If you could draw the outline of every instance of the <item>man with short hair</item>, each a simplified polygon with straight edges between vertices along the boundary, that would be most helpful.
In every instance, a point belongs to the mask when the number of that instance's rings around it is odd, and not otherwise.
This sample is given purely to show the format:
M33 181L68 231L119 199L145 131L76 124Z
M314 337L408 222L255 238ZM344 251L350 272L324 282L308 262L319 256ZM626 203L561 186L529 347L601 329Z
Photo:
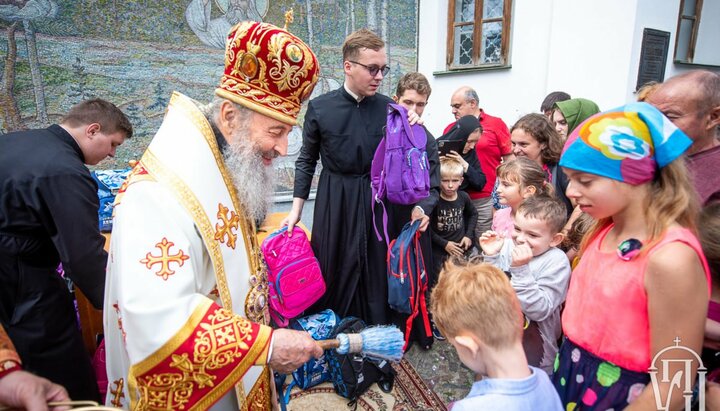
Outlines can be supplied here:
M509 130L503 120L485 113L483 109L479 107L479 98L477 92L469 86L463 86L456 90L451 98L451 108L456 121L463 116L470 115L478 117L483 130L482 135L475 148L482 170L487 180L484 188L480 191L467 190L478 212L478 220L475 232L476 238L491 228L493 208L491 194L494 188L496 177L496 169L502 161L507 161L513 158L512 149ZM443 133L447 133L455 125L455 121L446 127Z
M373 215L370 176L371 162L378 145L384 134L387 116L387 105L394 100L376 92L389 69L384 41L370 30L362 29L348 35L343 44L343 67L345 78L343 86L309 101L303 128L303 145L296 163L293 207L283 222L290 229L299 221L304 204L309 194L318 159L322 159L322 170L317 188L311 242L326 282L327 290L324 296L307 311L312 313L329 307L342 317L350 315L358 317L370 324L388 324L390 312L387 300L386 255L387 247L384 239L377 239L373 225L383 226L383 218ZM412 111L408 116L412 124L418 117Z
M425 148L429 164L430 187L429 196L416 204L407 206L388 204L388 234L391 238L397 238L408 221L422 220L419 230L423 233L420 238L421 250L427 272L432 272L433 259L431 233L428 229L431 216L439 200L440 174L440 166L436 139L425 127L426 143ZM410 72L402 76L397 85L393 100L410 112L415 112L418 116L422 116L432 90L427 78L420 72ZM410 341L416 341L425 349L431 348L433 338L444 339L434 328L425 330L425 319L420 312L413 321L413 330ZM402 329L406 326L407 315L393 313L393 321ZM435 275L428 275L429 290L437 280Z
M693 178L694 185L702 206L720 198L720 75L706 70L694 70L671 78L661 84L647 97L646 101L655 106L679 128L693 140L693 145L687 150L687 164Z
M427 78L421 73L417 72L411 72L404 75L400 79L396 88L395 94L392 98L396 103L404 107L407 111L416 113L418 117L422 116L432 90ZM439 162L437 144L435 139L429 131L425 127L426 139L426 151L429 163L430 187L430 192L428 197L420 202L412 208L411 221L418 219L423 219L422 223L420 227L420 231L424 232L429 224L429 217L438 201L439 197L439 183L440 179L439 170ZM400 230L407 219L401 219Z
M98 99L91 99L74 106L61 122L44 129L15 132L0 137L0 255L0 321L17 349L25 369L64 386L74 399L100 400L93 371L77 323L73 300L66 283L56 271L61 262L66 276L83 292L94 307L101 308L103 304L107 255L103 248L105 241L99 230L97 186L85 164L95 165L107 157L113 157L118 146L132 136L133 130L128 118L114 104Z
M273 370L287 374L323 351L306 332L269 328L267 273L256 236L256 221L263 221L273 194L273 158L287 154L288 134L295 124L302 102L311 94L319 74L318 60L308 46L291 33L270 24L246 21L234 26L228 36L225 71L212 104L200 107L195 101L177 92L172 96L162 125L116 197L114 225L110 248L104 324L107 345L108 405L134 409L271 409Z

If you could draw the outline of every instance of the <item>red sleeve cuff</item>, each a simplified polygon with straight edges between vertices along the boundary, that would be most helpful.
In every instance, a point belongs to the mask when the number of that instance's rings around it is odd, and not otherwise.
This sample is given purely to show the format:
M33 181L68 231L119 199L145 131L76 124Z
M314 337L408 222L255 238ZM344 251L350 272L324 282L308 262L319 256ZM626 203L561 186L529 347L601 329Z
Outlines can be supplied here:
M0 364L0 379L4 377L8 374L12 372L21 370L22 369L21 364L17 362L12 360L8 360L3 362Z

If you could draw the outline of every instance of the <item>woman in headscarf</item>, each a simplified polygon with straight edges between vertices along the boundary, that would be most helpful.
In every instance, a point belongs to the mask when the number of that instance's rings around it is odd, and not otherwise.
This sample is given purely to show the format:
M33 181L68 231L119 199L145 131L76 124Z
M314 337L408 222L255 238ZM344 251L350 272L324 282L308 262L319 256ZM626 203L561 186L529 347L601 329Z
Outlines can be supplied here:
M589 117L601 111L595 102L582 98L575 98L569 100L557 102L551 118L556 130L564 142L576 127Z
M482 128L477 117L468 114L467 116L461 117L449 131L438 139L438 141L462 141L465 143L461 154L453 151L445 156L452 158L458 161L463 165L463 181L460 187L461 190L468 190L481 191L486 182L486 177L482 170L475 150L475 146L480 138L482 133Z

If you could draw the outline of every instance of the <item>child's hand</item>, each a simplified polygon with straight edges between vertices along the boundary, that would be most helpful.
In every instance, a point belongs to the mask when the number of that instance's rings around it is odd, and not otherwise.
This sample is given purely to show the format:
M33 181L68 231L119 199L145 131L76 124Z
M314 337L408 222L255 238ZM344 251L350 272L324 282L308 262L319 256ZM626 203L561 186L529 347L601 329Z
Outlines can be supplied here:
M512 260L511 267L516 267L524 265L529 263L533 256L531 248L526 244L516 244L513 248L511 255L512 255Z
M472 240L469 238L465 236L466 237L463 237L459 244L466 252L472 245Z
M479 241L480 246L484 254L488 256L492 256L500 252L502 248L503 242L503 237L496 232L490 230L485 232L480 236Z
M449 255L454 256L460 257L464 254L464 250L459 243L451 241L448 241L447 245L445 246L445 250Z

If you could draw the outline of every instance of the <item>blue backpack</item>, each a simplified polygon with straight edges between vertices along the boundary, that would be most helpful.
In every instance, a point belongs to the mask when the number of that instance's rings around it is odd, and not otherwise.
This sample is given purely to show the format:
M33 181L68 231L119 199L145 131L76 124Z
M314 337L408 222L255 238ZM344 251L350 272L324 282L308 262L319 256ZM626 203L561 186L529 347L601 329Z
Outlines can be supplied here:
M340 322L340 318L329 308L318 313L291 321L290 328L302 331L307 331L314 340L321 340L330 338L335 327ZM330 380L330 374L328 369L326 355L322 355L317 359L312 358L302 366L293 372L293 380L294 384L302 389L306 389Z
M418 231L420 224L420 219L413 222L406 223L398 238L392 241L388 249L387 259L388 273L388 304L395 311L409 315L405 329L405 350L407 348L414 318L419 314L422 316L425 327L426 335L429 336L431 332L425 294L428 288L428 279L419 239L422 234Z
M282 387L285 381L285 374L276 374L276 385L280 394L280 404L282 409L285 410L286 404L289 402L292 389L296 386L304 390L309 388L332 380L327 357L327 352L317 359L312 358L292 373L292 380L288 385L283 395ZM331 337L335 328L340 323L340 318L329 308L318 313L290 321L289 328L302 331L307 331L313 339L318 340L326 339Z
M406 108L396 104L388 104L387 111L387 121L385 129L385 135L376 149L371 165L372 208L374 213L375 203L383 205L383 219L385 239L389 241L387 231L387 215L383 202L386 199L394 204L407 205L415 204L420 200L428 197L430 188L429 165L426 150L427 136L423 127L417 124L410 126L408 122ZM375 231L379 241L383 239L375 225Z

